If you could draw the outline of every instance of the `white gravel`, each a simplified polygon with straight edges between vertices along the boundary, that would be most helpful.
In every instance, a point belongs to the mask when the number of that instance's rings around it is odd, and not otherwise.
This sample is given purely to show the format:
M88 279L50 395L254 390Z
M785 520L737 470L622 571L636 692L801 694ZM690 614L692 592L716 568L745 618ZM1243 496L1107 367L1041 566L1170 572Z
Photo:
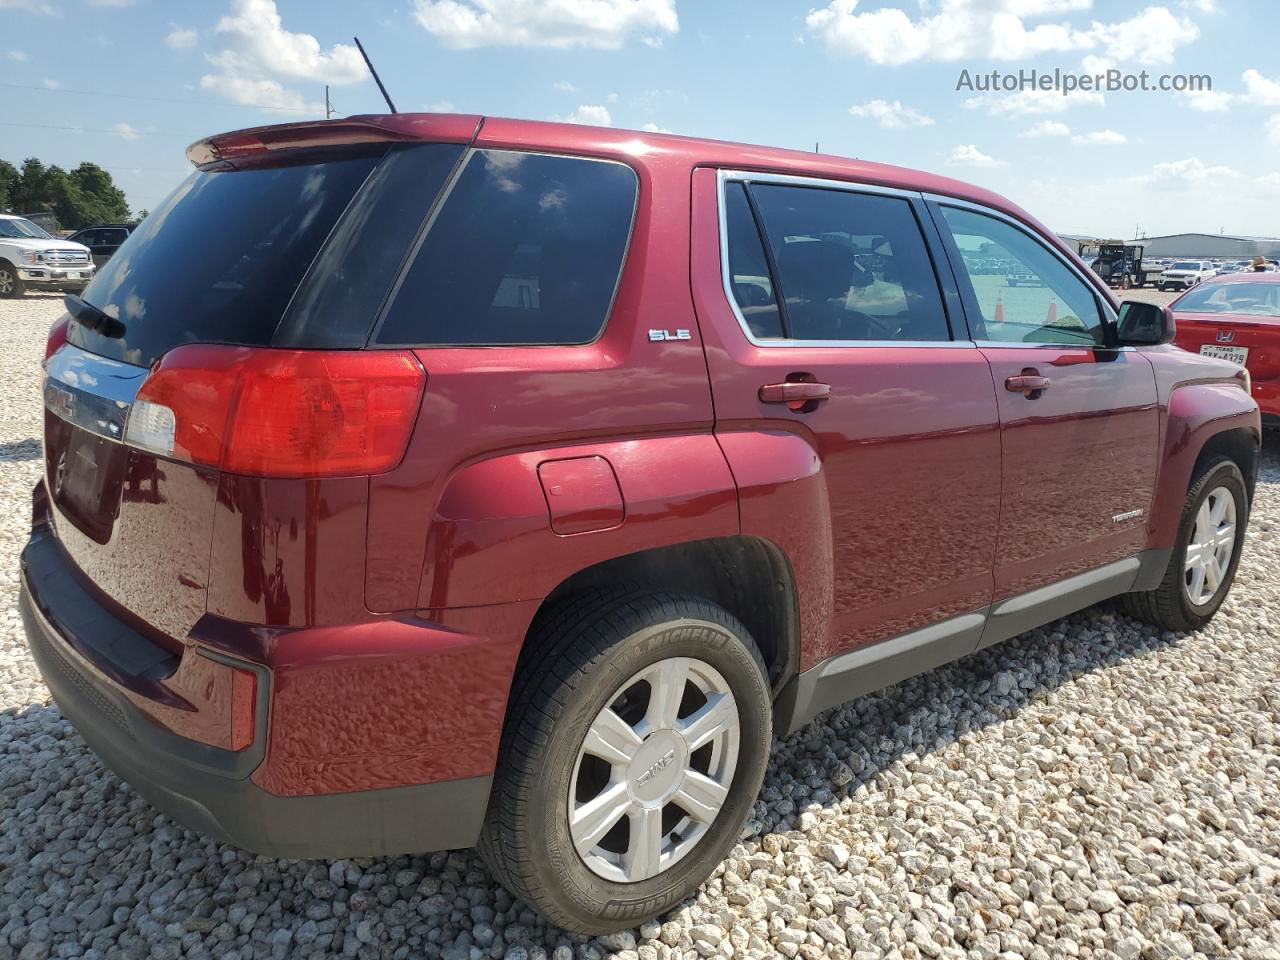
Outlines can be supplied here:
M620 960L746 956L895 958L1222 957L1280 960L1280 463L1277 437L1270 437L1246 554L1232 597L1211 627L1194 637L1162 633L1096 609L834 711L777 747L747 838L691 902L637 931L587 941L550 927L496 884L472 852L333 863L259 859L188 832L154 811L100 765L52 704L27 654L15 605L17 556L29 523L28 496L39 470L38 368L46 329L60 311L58 298L32 296L0 305L5 344L0 353L0 591L0 960L52 957L446 957L452 960L616 957Z

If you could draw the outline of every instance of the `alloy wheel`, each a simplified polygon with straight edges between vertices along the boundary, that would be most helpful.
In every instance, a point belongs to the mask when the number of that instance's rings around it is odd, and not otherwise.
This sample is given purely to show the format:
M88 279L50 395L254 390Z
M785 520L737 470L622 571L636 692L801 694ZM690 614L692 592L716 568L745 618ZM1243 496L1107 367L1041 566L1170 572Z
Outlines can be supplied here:
M1202 502L1197 512L1186 551L1184 574L1184 585L1189 601L1196 606L1202 606L1211 600L1226 577L1234 554L1236 535L1236 504L1232 494L1226 487L1220 486L1213 489Z
M12 293L14 286L14 278L11 272L4 268L0 268L0 296L6 296Z
M614 882L635 883L652 878L682 860L704 836L726 801L738 760L741 722L734 696L723 676L712 665L693 658L671 657L645 667L620 686L589 727L575 764L568 800L568 822L573 845L586 866L598 876Z

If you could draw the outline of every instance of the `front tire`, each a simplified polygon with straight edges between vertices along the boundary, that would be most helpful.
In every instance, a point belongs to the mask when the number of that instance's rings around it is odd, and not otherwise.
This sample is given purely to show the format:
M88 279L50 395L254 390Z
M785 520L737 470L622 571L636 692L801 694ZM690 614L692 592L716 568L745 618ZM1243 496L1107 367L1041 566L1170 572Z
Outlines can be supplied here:
M12 265L5 261L0 261L0 298L14 298L21 297L25 291L25 283L18 275L17 270Z
M536 655L522 660L513 689L480 852L501 882L560 926L588 935L625 929L667 911L693 892L730 850L756 800L771 745L771 695L762 658L745 627L723 608L700 598L622 590L580 596L541 620L528 641Z
M1209 622L1225 600L1235 576L1242 550L1249 509L1248 495L1244 479L1237 465L1227 457L1217 457L1203 465L1189 489L1178 531L1178 539L1163 580L1155 591L1130 593L1124 598L1127 611L1137 618L1167 630L1186 632L1199 629Z

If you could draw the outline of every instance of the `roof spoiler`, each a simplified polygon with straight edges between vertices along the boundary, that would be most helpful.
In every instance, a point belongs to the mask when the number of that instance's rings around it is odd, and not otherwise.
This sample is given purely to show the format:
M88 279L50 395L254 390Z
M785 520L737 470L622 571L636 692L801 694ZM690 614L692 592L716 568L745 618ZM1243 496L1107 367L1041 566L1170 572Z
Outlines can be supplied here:
M383 142L447 142L470 143L478 133L482 122L480 116L427 114L398 114L391 116L357 116L339 120L313 121L248 128L207 137L192 144L186 150L187 159L196 167L235 165L235 160L257 157L270 153L296 149Z

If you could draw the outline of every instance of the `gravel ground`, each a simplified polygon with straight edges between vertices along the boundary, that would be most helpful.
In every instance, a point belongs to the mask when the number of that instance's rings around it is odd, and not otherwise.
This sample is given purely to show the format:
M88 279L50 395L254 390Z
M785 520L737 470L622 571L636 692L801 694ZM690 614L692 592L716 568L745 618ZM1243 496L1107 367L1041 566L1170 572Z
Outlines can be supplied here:
M1280 960L1280 463L1275 437L1270 438L1247 550L1233 594L1212 627L1195 636L1163 634L1103 610L1092 610L831 712L777 746L749 834L691 902L637 931L587 941L548 926L497 884L470 851L381 860L318 862L261 859L205 840L156 813L100 765L53 705L27 654L15 605L17 555L28 525L28 492L39 470L38 364L46 328L59 311L58 299L30 296L19 302L0 301L0 322L10 331L0 358L0 533L3 628L0 651L0 957L294 957L599 958L612 954L621 960L746 956L896 958L1217 957Z

